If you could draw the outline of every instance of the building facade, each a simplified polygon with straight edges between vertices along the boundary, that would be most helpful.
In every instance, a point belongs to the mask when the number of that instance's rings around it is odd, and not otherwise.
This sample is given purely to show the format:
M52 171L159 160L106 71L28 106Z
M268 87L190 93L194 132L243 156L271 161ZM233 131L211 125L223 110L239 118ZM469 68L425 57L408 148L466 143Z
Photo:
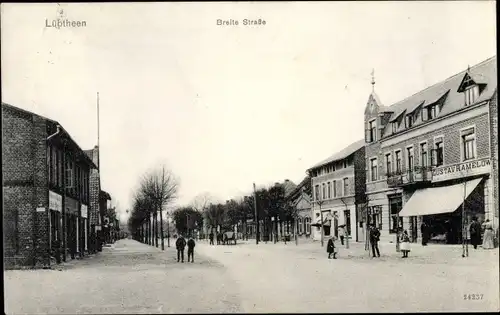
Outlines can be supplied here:
M421 239L421 225L424 221L429 227L431 242L439 242L452 244L461 243L463 232L474 215L481 221L488 219L498 226L498 151L496 118L497 106L496 56L423 90L391 106L384 106L375 92L370 95L365 109L366 177L367 208L364 214L366 221L377 226L381 231L381 239L394 242L398 230L407 230L414 243Z
M357 214L365 203L365 148L364 139L354 143L327 159L317 164L308 170L312 183L313 192L312 209L313 216L312 221L312 236L314 240L320 240L322 232L321 229L321 212L323 212L323 232L325 237L334 236L338 237L338 227L343 224L351 240L361 241L364 240L363 231L363 221L360 221Z
M3 187L4 201L4 263L7 268L24 267L32 267L39 268L48 267L55 261L66 260L68 255L72 258L83 255L88 250L89 240L89 178L91 169L96 167L63 127L57 122L2 102L2 123L3 127L2 140Z
M295 215L295 221L296 225L295 230L299 239L311 239L312 208L311 205L311 178L307 175L295 188L288 196L288 200L294 209Z

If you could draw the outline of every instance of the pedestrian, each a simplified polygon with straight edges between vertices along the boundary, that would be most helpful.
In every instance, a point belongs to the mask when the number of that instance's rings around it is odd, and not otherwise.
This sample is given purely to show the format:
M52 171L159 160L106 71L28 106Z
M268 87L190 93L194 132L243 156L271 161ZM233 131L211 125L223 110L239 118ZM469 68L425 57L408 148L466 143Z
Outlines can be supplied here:
M345 230L345 226L344 225L340 225L338 228L338 234L341 241L341 245L344 245Z
M429 237L429 228L426 222L424 220L421 225L422 244L422 246L427 246L428 241Z
M404 230L404 231L401 237L400 250L401 250L403 254L402 258L408 258L408 254L410 251L410 239L407 230Z
M473 245L474 249L477 249L477 246L481 244L481 224L477 221L477 217L475 216L473 217L472 218L472 222L469 229L470 229L470 234L471 244Z
M179 235L176 241L177 257L177 262L182 261L182 264L184 261L184 251L186 244L186 242L183 236L181 235Z
M336 259L335 247L333 237L332 237L328 240L327 247L328 259L331 259L333 254L333 259Z
M187 253L188 257L188 262L190 262L190 258L191 258L191 262L194 263L194 252L195 242L193 238L191 237L190 237L187 243L188 251Z
M214 245L214 233L212 232L210 232L209 237L210 241L210 245Z
M369 236L371 246L373 255L373 257L380 257L380 253L378 245L378 243L380 239L380 232L375 225L372 224L370 229Z
M490 222L488 218L483 224L484 229L483 243L482 245L483 249L493 249L494 247L493 236L494 238L493 227L493 226L491 222Z

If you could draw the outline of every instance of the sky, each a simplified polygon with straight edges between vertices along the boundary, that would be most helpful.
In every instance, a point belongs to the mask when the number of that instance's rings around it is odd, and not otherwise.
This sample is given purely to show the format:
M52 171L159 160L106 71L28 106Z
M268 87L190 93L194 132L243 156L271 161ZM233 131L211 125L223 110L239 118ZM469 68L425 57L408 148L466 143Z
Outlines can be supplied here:
M188 205L199 193L208 193L218 200L237 198L252 191L252 183L262 186L288 179L298 184L305 176L308 168L363 137L363 112L371 90L371 71L375 70L375 90L384 105L390 105L496 54L496 28L495 3L487 1L443 2L289 2L131 3L1 4L1 57L2 101L60 122L82 149L89 149L97 144L96 93L100 93L101 186L110 194L122 213L131 207L133 192L141 175L153 168L165 165L179 178L179 193L176 205ZM60 17L74 21L85 21L86 27L46 27ZM243 19L265 19L266 25L243 25ZM239 21L239 25L219 26L217 19Z

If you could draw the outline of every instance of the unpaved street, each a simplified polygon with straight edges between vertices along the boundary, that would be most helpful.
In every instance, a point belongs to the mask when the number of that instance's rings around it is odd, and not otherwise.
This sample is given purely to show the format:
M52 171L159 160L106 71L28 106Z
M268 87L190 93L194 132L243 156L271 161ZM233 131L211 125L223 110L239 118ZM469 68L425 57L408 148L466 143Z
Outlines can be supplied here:
M329 261L319 244L263 244L244 243L226 246L211 246L203 241L197 243L195 263L177 263L173 246L165 251L130 240L121 240L100 254L64 264L59 270L5 271L5 301L7 314L36 313L66 314L73 313L214 313L237 312L407 312L430 311L498 311L498 250L490 251L478 250L465 259L455 257L461 253L459 248L431 246L420 248L416 244L409 259L402 260L391 245L381 246L382 255L380 259L369 258L361 244L352 244L350 250L340 249L339 259ZM464 300L464 294L479 294L481 300Z

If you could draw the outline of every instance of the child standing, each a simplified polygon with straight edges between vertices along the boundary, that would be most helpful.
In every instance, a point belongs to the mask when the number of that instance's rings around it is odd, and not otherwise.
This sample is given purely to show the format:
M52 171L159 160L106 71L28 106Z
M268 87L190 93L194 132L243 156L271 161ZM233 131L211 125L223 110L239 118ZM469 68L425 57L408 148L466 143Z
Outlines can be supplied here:
M404 231L401 237L401 241L400 248L403 253L402 259L403 258L408 258L408 254L410 251L410 241L407 230L404 230Z

